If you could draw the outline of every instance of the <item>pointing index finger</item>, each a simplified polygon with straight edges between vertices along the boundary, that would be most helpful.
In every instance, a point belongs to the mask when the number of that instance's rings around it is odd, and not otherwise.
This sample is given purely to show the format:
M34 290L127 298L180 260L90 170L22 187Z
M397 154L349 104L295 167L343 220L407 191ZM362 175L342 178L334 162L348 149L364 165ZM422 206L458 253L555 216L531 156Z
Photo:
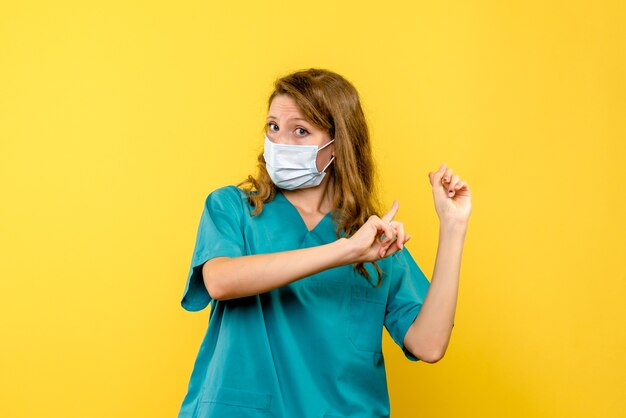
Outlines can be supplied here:
M381 219L387 223L391 222L395 216L398 210L399 206L398 200L394 200L391 208Z

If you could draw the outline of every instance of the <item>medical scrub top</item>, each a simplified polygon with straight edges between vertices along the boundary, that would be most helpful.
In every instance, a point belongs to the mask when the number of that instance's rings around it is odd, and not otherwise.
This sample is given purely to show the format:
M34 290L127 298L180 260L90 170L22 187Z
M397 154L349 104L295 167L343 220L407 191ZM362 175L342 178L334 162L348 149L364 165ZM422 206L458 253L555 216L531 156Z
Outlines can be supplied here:
M382 344L383 325L410 361L419 361L402 345L405 335L421 308L430 284L406 248L377 262L383 271L382 285L375 287L378 276L372 264L365 263L372 279L367 279L349 265L329 269L261 294L227 300L214 300L208 293L202 279L202 266L206 261L219 256L234 257L292 250L328 244L336 240L336 224L329 212L312 230L308 229L298 211L279 190L272 201L265 203L261 214L253 216L244 191L234 186L226 186L213 191L206 198L198 229L191 265L181 303L187 311L199 311L211 304L208 328L201 344L179 414L179 418L196 417L280 418L389 417L390 409Z

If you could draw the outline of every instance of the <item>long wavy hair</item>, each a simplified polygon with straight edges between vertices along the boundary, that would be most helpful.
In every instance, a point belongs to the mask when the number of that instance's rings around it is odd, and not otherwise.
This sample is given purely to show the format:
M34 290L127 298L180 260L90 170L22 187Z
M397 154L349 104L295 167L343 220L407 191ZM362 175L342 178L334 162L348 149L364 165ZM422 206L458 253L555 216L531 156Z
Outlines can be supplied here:
M358 93L354 86L342 76L328 70L311 68L287 75L276 80L268 102L268 111L273 99L278 95L287 95L294 100L306 120L335 139L335 159L326 173L332 178L334 187L332 217L337 224L336 238L352 236L367 220L370 216L379 213L379 205L373 158L370 144L369 131L361 105ZM274 199L277 190L267 171L262 151L258 157L258 173L256 177L250 175L237 186L247 191L249 203L254 207L253 216L260 214L263 209L263 204ZM363 263L356 263L353 267L369 281L370 275ZM378 277L376 288L382 283L382 269L373 261Z

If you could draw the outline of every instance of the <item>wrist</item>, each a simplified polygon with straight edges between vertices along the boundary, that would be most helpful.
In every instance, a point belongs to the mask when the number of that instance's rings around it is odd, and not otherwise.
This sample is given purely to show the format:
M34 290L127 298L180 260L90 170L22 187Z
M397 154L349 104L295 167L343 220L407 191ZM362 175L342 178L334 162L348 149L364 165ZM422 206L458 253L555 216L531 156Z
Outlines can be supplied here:
M355 251L350 240L344 237L341 237L332 243L333 249L332 247L333 254L336 258L338 267L339 266L351 264L357 262L356 257Z
M451 235L459 236L457 235L465 236L469 224L465 221L446 221L440 223L439 228L440 234Z

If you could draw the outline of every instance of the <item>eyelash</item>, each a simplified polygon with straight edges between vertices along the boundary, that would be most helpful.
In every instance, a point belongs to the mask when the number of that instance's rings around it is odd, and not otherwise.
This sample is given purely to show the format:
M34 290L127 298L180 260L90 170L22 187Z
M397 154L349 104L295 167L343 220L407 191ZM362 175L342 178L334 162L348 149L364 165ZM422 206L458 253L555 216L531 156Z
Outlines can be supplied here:
M279 126L276 123L272 122L268 122L268 124L267 124L271 131L271 125L274 125ZM305 128L299 127L297 128L296 129L296 130L300 129L304 131L305 132L304 136L305 135L309 133Z

